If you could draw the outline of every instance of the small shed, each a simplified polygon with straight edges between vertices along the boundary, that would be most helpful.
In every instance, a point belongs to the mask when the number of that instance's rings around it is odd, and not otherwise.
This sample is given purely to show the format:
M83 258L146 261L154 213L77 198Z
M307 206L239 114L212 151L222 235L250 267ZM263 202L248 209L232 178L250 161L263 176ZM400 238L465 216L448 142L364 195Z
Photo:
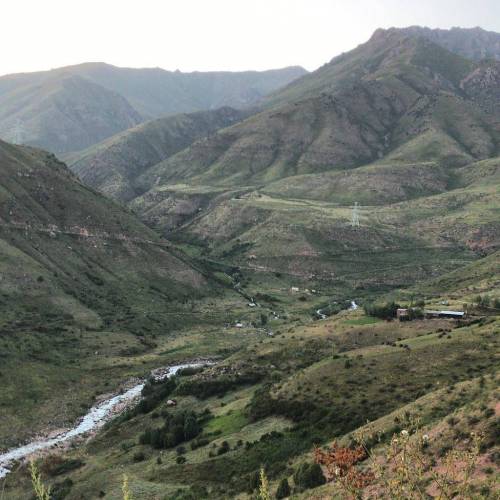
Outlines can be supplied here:
M405 321L410 319L409 314L409 310L406 308L398 308L396 312L396 317L401 321Z

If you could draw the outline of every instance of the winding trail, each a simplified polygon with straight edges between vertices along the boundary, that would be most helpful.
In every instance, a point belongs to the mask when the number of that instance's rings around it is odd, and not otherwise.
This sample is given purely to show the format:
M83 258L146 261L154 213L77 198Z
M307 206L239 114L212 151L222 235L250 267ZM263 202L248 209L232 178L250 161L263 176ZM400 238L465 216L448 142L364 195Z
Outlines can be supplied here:
M48 449L56 445L70 441L75 438L100 428L113 416L118 412L122 412L134 401L138 399L147 380L142 380L124 393L116 395L92 407L87 414L82 417L74 427L54 437L37 439L25 445L10 450L0 455L0 479L6 476L10 471L13 462L24 459L36 452ZM184 368L199 367L210 363L204 362L194 362L171 366L163 370L154 370L152 373L153 379L160 380L173 376L180 370Z

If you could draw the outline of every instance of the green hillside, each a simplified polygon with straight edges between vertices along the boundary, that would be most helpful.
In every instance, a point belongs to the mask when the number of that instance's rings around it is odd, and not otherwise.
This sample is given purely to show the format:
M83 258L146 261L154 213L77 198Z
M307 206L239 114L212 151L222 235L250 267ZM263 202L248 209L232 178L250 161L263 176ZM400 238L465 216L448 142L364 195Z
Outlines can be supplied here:
M0 142L0 270L2 278L0 282L0 355L2 359L0 403L2 410L0 429L0 448L48 427L49 421L51 428L73 420L92 399L97 387L103 388L113 380L123 380L124 374L145 369L135 366L134 356L151 350L156 344L156 339L197 322L196 315L186 315L187 306L218 290L205 274L195 269L132 215L108 199L84 186L52 155L41 151ZM54 416L55 401L67 401L66 411Z
M459 84L474 68L474 64L423 39L405 37L398 33L384 33L374 35L370 41L295 82L271 98L273 107L201 141L150 169L140 179L145 187L153 185L153 178L162 185L183 182L229 186L264 185L290 176L344 170L381 160L392 162L407 162L416 163L434 161L445 167L453 167L496 155L499 136L496 114L486 113L474 99L465 98Z
M148 169L135 181L145 192L129 203L145 222L194 253L249 270L260 275L271 272L283 273L293 280L312 280L315 286L330 286L347 290L384 290L445 273L499 247L497 158L499 141L498 116L495 107L484 106L488 99L495 99L495 62L490 64L492 78L486 78L483 63L479 66L426 40L391 30L376 32L369 41L275 94L274 106L196 142L184 150ZM361 228L351 228L352 205L357 202L362 205L360 212Z
M33 457L44 484L52 486L52 500L93 498L163 500L377 499L491 499L499 497L499 473L500 191L500 107L497 35L476 29L433 30L415 27L376 31L367 42L271 94L246 114L226 108L167 117L142 124L69 157L74 174L50 153L0 142L0 409L0 450L33 436L68 427L94 403L149 377L152 369L208 359L207 366L184 369L168 380L149 378L137 401L120 410L97 432ZM128 70L92 65L75 68L96 84L119 91L136 109L147 110L152 101L137 85L144 78L185 78L155 70ZM22 460L0 483L1 500L32 498L33 487L28 464ZM193 88L185 80L176 97L178 106L187 104ZM206 89L202 74L195 74L196 89ZM243 98L236 83L229 96ZM123 206L97 192L119 199Z
M137 196L136 178L149 168L187 147L197 139L211 135L218 129L223 128L243 119L246 113L228 107L210 111L202 111L190 114L176 115L147 122L127 130L81 152L71 155L67 160L71 169L86 184L113 198L123 201L128 201Z
M342 483L334 479L327 484L306 481L297 473L303 463L312 464L314 446L328 446L334 440L346 447L361 435L372 457L362 462L361 468L376 470L376 461L385 460L393 438L404 430L415 436L428 434L431 438L424 455L431 465L426 471L439 472L450 449L455 453L468 448L471 431L481 436L480 446L472 462L470 486L475 498L490 499L499 471L494 458L499 446L496 428L498 395L498 316L481 309L470 309L471 316L464 322L446 319L389 322L367 316L361 311L345 311L320 322L308 320L296 308L298 304L285 306L293 319L271 321L276 334L273 338L246 329L239 333L225 332L226 343L239 343L239 349L216 366L177 378L169 396L176 399L177 407L169 407L165 399L156 401L152 409L132 412L111 422L94 440L78 449L55 453L39 460L44 480L58 491L65 489L68 500L87 495L120 498L123 474L127 473L131 494L140 499L169 498L254 498L259 484L257 478L260 467L264 466L273 494L284 477L290 485L290 498L347 498ZM195 411L198 419L197 437L181 441L180 445L150 444L146 437L155 429L161 430L173 417ZM21 470L4 491L7 499L26 494L30 487ZM449 295L442 289L445 293L426 300L426 307L435 307ZM418 483L422 489L431 493L432 480L421 478ZM362 498L371 498L372 485L368 485ZM398 297L402 304L406 304L403 289ZM378 476L375 485L380 489L382 482ZM454 300L463 298L458 290ZM435 292L441 289L429 283Z

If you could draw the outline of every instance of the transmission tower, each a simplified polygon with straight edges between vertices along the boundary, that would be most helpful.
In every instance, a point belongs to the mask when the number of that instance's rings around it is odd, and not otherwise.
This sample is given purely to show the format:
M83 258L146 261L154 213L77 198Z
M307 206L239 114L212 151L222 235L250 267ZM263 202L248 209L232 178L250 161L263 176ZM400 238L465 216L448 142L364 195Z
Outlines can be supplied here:
M16 144L22 144L23 140L23 127L20 119L17 119L15 124L13 128L13 142Z
M359 207L358 202L355 202L354 206L352 208L352 214L351 223L352 227L358 227L360 226L359 213Z

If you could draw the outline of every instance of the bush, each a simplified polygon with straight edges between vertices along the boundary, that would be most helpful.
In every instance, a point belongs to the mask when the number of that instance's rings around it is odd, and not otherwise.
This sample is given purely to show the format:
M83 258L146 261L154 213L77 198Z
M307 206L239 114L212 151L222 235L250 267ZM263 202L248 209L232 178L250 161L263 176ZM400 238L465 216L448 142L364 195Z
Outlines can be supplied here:
M250 371L237 376L222 376L217 379L205 380L195 379L183 381L177 389L176 393L180 395L192 395L200 399L205 399L214 396L220 396L225 394L230 390L232 390L242 385L252 385L260 381L264 375L261 371Z
M365 314L370 316L377 317L383 319L390 319L396 317L397 311L401 306L393 301L383 304L365 304L364 307Z
M289 484L287 478L283 478L280 482L276 493L276 499L280 500L289 496L290 496L291 492Z
M55 483L51 490L50 495L50 500L62 500L66 498L69 494L72 487L74 483L69 477L60 482Z
M51 455L47 457L41 469L43 472L52 476L55 476L67 473L77 469L85 465L83 461L79 459L65 459L59 456L55 455Z
M321 469L320 465L316 463L312 464L306 463L302 463L299 467L293 476L295 484L301 488L306 489L314 488L321 485L325 484L326 480Z
M220 448L217 451L217 455L221 455L226 453L230 451L230 447L228 442L227 441L223 441L221 444Z
M140 444L148 444L157 449L167 448L171 448L176 446L183 442L191 440L199 434L201 430L196 414L191 411L177 413L174 415L167 413L165 417L165 423L162 427L153 429L149 428L140 435L139 440Z
M145 460L145 454L142 452L135 452L133 456L133 461L136 462L140 462Z

